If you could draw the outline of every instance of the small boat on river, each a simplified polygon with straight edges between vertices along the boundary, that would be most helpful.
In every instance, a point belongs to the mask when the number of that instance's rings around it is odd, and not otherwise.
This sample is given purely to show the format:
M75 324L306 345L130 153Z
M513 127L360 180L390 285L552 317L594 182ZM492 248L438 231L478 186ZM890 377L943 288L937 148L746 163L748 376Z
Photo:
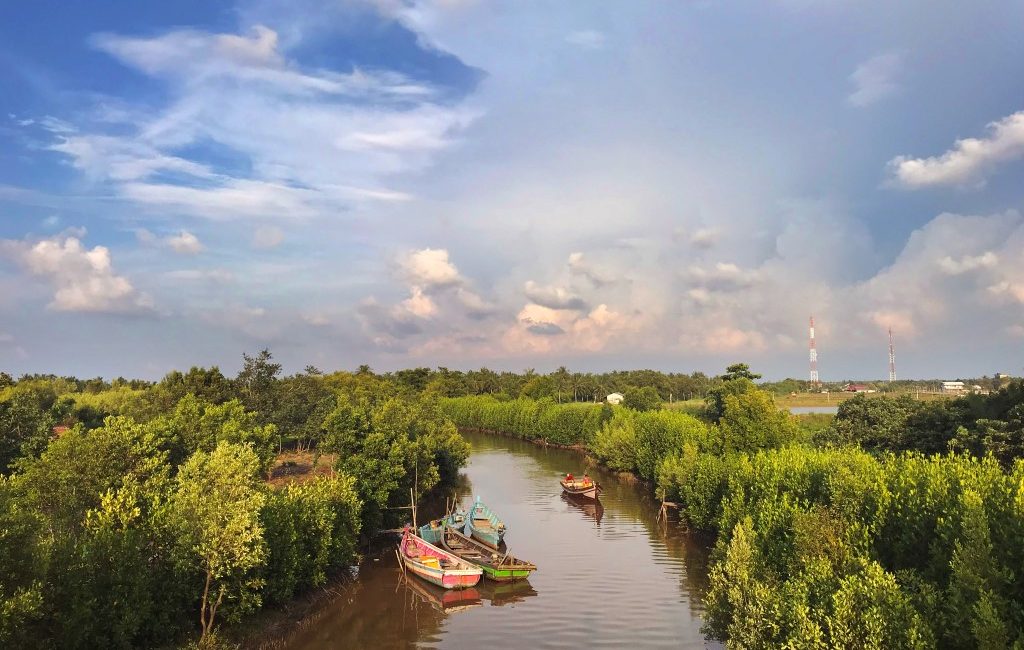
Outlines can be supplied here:
M442 544L445 549L482 569L486 578L498 582L510 582L527 579L531 573L537 569L536 565L516 558L509 553L502 553L461 533L450 527L446 527L443 532Z
M427 542L416 535L407 527L404 531L398 550L399 556L406 570L433 584L449 589L463 589L475 586L480 580L483 573L482 569L450 553Z
M426 541L435 545L439 545L443 542L442 533L446 526L461 532L465 524L465 512L460 508L445 517L429 521L427 524L419 527L419 536Z
M466 519L464 531L465 535L473 538L493 548L497 549L501 543L506 532L506 528L501 519L482 502L478 496L470 509Z
M571 496L590 499L597 499L602 487L586 475L582 478L575 478L570 474L559 481L565 493Z

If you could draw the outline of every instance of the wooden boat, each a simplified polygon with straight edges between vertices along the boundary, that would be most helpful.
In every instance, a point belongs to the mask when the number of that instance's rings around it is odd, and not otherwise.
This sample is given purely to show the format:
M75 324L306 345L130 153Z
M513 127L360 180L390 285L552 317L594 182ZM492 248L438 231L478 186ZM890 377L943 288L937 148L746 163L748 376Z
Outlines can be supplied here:
M404 530L398 551L399 557L406 570L433 584L449 589L463 589L475 586L482 576L482 569L467 562L423 540L413 533L411 527Z
M458 531L462 531L465 524L465 512L460 509L458 509L445 517L433 520L424 525L419 527L419 536L426 541L435 545L440 545L442 542L442 534L446 525Z
M516 558L509 553L502 554L496 550L465 535L450 527L446 527L443 533L442 544L444 548L464 560L481 568L486 578L499 582L510 582L527 579L531 573L537 569L536 565Z
M495 549L501 544L506 531L505 524L484 504L480 500L479 495L469 510L464 529L465 535L473 538Z
M598 495L601 490L601 485L588 478L584 479L576 478L569 480L564 478L559 480L564 492L572 496L591 499L597 499Z

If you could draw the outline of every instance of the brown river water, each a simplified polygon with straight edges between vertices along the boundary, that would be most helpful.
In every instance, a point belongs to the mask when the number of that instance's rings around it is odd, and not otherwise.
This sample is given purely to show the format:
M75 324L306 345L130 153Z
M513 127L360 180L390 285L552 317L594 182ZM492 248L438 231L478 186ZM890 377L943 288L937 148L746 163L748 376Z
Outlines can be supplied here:
M596 467L586 468L584 456L574 451L539 447L521 440L484 434L466 433L473 450L458 494L466 507L477 494L507 523L506 543L515 555L539 566L528 582L502 585L483 580L474 589L448 592L410 576L404 578L391 547L364 559L356 580L293 631L280 647L296 650L328 648L461 648L487 650L507 648L720 648L701 634L702 598L707 589L707 543L684 533L671 517L668 525L657 521L658 505L642 486L631 485ZM605 489L597 506L563 497L557 479L569 471L580 475L586 469Z

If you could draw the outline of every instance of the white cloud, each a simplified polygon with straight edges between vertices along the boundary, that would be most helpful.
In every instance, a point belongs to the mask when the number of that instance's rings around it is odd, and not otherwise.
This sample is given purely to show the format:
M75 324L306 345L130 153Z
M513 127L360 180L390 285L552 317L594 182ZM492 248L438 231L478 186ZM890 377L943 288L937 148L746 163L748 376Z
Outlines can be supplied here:
M987 251L979 255L966 255L958 260L956 260L949 256L942 257L938 262L941 269L946 273L950 275L958 275L979 269L995 267L998 263L999 259L997 255L991 251Z
M174 252L185 255L195 255L201 252L204 248L201 242L193 233L183 230L178 235L170 236L165 240L167 244Z
M553 309L588 310L586 301L566 288L554 286L541 286L531 280L525 284L524 291L527 298L536 304Z
M897 183L907 188L916 189L928 186L982 184L985 175L997 165L1024 157L1024 110L987 125L991 134L985 138L968 138L956 141L954 147L940 156L925 158L909 158L901 155L890 161L889 167Z
M113 110L99 107L100 118L73 127L59 121L45 125L56 137L51 149L62 154L92 182L109 184L118 196L154 209L172 209L190 215L215 219L235 217L306 218L373 203L409 201L409 193L387 186L398 173L421 170L432 164L435 156L455 143L457 134L477 117L479 112L442 97L438 90L392 71L355 69L342 73L320 69L305 69L286 55L274 30L257 25L250 34L213 33L196 30L176 30L146 39L107 34L94 37L94 45L122 63L166 84L170 101L161 108L135 107ZM193 144L215 144L250 162L251 173L212 167L195 154L182 154Z
M262 226L254 232L252 242L252 247L258 249L271 249L281 244L284 239L284 234L282 230L276 227L270 226Z
M565 37L566 42L587 49L600 49L604 47L606 40L605 35L601 32L594 30L581 30L572 32Z
M0 250L13 259L32 275L46 280L53 286L55 292L49 308L60 311L85 312L130 312L147 311L152 308L152 301L147 295L139 292L126 277L117 274L113 269L109 250L101 245L87 250L76 236L59 235L52 238L36 241L0 240Z
M856 88L847 98L850 104L857 107L863 107L873 104L897 91L899 87L895 79L900 71L902 63L902 57L897 53L886 53L874 57L860 64L850 76L850 80Z
M717 243L719 235L718 230L711 228L702 228L695 231L690 237L689 241L692 246L699 249L710 249Z
M462 279L455 265L450 262L448 251L443 249L432 249L428 248L409 252L399 262L405 275L413 285L424 287L438 287L462 283Z

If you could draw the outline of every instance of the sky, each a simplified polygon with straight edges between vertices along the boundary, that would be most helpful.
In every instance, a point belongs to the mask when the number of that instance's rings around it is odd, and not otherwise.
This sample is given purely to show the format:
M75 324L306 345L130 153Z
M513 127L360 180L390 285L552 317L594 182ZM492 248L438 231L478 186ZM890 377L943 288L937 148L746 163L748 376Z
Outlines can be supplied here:
M580 2L517 0L318 0L160 3L36 1L8 6L0 26L0 368L7 371L153 378L197 364L237 372L243 353L269 348L287 371L430 366L547 371L562 365L582 371L635 368L716 373L740 360L771 378L808 377L808 317L815 317L820 378L885 378L890 327L900 378L943 378L1024 373L1024 3L1009 1L764 0L760 2Z

